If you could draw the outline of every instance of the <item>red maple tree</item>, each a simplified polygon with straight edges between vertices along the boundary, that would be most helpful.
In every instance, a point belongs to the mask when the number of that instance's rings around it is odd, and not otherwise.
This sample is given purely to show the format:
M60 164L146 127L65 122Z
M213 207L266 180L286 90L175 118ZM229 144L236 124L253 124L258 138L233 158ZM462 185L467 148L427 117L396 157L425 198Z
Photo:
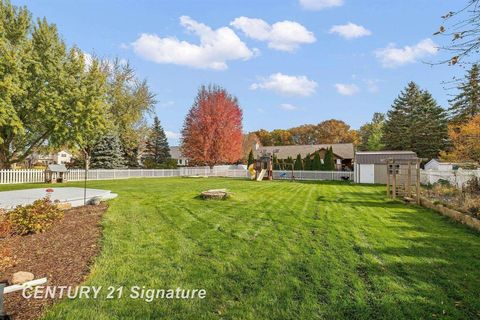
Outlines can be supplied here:
M205 165L212 167L217 164L237 162L242 156L242 111L239 106L236 98L231 95L223 88L216 86L202 86L199 91L193 105L186 117L182 131L182 141L181 150L183 155L188 158L191 163Z

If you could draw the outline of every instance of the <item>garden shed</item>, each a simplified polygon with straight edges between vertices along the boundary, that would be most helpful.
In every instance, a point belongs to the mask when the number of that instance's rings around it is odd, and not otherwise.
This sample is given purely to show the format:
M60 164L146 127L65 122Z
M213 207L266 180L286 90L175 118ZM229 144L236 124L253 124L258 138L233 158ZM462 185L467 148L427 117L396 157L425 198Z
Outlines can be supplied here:
M360 151L355 153L354 168L354 181L358 183L377 184L387 184L387 160L393 160L401 166L402 160L407 161L417 159L417 154L412 151Z
M66 182L66 175L68 171L68 170L64 164L50 164L52 165L48 165L47 169L45 171L45 182L50 183L61 183Z

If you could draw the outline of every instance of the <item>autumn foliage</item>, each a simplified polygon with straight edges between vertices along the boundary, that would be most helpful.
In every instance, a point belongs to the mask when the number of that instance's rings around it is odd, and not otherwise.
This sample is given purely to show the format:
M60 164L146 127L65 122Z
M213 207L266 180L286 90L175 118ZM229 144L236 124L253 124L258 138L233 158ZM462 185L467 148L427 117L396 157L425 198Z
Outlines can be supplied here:
M182 143L181 150L184 156L188 158L191 163L212 166L223 163L233 163L242 158L242 111L238 105L237 99L229 94L225 89L217 86L211 86L207 87L201 87L192 107L186 117L182 131Z
M459 125L451 124L449 127L449 136L453 146L452 151L447 153L443 152L440 156L444 159L452 161L467 161L480 162L480 115L476 115L469 120L469 121Z

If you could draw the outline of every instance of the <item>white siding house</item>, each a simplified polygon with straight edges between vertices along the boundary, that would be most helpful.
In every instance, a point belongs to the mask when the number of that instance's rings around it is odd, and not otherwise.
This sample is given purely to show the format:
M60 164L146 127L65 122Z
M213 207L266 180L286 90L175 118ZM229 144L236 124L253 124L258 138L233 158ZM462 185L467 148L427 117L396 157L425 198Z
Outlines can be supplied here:
M177 161L177 166L187 166L188 164L188 159L181 154L180 147L178 146L174 146L170 147L170 152L171 158Z

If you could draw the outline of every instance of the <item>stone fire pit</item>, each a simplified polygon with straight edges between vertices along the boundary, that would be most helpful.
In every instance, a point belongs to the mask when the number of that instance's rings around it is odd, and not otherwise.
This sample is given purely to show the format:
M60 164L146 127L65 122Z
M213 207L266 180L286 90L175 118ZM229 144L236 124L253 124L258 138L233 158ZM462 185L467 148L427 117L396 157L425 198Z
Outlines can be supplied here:
M202 199L215 199L222 200L228 198L229 194L227 190L228 189L210 189L212 190L203 191L200 195Z

